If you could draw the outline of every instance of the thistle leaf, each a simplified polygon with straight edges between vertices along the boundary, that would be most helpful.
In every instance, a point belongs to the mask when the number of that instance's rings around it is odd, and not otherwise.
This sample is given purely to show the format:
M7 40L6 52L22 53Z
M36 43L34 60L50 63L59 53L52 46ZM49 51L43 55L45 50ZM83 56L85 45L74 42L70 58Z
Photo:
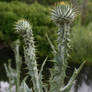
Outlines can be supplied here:
M30 90L29 88L25 82L24 79L21 84L21 92L33 92L31 88Z

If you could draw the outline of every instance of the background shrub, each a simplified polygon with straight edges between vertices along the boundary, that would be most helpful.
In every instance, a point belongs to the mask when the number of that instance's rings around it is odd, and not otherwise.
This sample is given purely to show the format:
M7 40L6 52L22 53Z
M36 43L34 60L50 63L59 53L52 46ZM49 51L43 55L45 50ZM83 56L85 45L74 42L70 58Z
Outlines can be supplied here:
M32 27L34 34L36 43L35 41L35 43L37 47L38 52L38 56L43 57L50 54L50 47L48 42L45 36L46 32L47 33L52 41L53 38L53 41L56 37L55 33L56 27L50 20L50 16L48 15L50 15L49 10L51 10L47 7L45 7L37 3L31 4L33 5L29 5L19 2L12 2L10 3L0 2L0 39L1 39L10 45L11 42L17 38L17 37L14 33L14 28L13 30L14 24L17 20L24 18L27 19L31 24L32 22ZM39 52L40 50L40 54Z
M73 48L71 52L71 59L73 62L77 62L81 63L83 60L87 60L87 63L92 63L92 22L90 22L87 27L81 25L77 25L72 28L72 46Z
M36 1L40 3L40 4L49 5L56 3L54 2L59 2L60 0L47 0L49 1L45 0L0 0L1 1L11 2L12 1L18 1L25 2L29 4L34 3ZM63 1L69 1L67 0L61 0Z
M90 2L88 2L87 8L85 21L85 25L88 25L91 21L92 23L92 1Z

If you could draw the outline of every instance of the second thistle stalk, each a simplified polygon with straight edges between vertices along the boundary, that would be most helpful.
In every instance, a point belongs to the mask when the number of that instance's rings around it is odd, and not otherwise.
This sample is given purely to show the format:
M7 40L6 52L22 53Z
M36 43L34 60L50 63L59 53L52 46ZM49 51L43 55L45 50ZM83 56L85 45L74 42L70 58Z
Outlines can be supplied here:
M17 32L20 33L21 37L22 35L23 41L24 54L26 65L27 65L27 69L29 70L28 74L32 77L33 88L34 92L42 92L42 87L39 79L39 75L38 72L36 59L35 52L34 40L31 27L29 23L25 20L21 20L17 22L16 27Z

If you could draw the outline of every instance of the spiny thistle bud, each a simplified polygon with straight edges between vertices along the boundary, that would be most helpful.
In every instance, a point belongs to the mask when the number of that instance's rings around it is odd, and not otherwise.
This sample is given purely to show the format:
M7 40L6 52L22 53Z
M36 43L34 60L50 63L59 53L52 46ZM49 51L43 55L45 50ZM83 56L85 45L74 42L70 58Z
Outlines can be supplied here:
M58 5L53 9L52 10L52 16L51 17L53 21L57 24L61 25L65 23L69 23L73 21L75 17L77 12L76 13L76 9L71 6L67 4L64 4L60 3L62 4Z
M27 29L31 29L30 23L24 19L21 20L18 21L18 23L17 21L15 26L16 32L17 33L18 33L22 35L26 33L26 32L30 30Z
M24 44L23 42L24 52L25 62L27 66L28 71L29 70L28 74L32 77L32 80L34 92L42 92L42 88L39 78L38 72L36 59L35 50L34 39L31 26L30 26L29 22L28 22L25 20L20 20L16 23L15 27L17 28L15 28L17 32L17 34L18 32L20 36L21 35L23 39Z

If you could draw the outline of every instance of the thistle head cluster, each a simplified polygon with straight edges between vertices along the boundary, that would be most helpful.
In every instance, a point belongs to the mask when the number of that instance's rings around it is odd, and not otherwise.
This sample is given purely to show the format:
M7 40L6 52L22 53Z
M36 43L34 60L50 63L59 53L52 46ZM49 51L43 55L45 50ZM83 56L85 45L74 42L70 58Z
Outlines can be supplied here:
M21 35L23 35L28 31L30 31L31 27L29 22L23 19L22 20L18 20L20 21L16 22L15 26L16 32L17 33Z
M76 16L77 10L71 6L67 4L62 3L64 4L61 3L58 5L53 9L52 10L52 16L51 17L53 21L57 24L61 25L65 23L71 23L74 19Z

